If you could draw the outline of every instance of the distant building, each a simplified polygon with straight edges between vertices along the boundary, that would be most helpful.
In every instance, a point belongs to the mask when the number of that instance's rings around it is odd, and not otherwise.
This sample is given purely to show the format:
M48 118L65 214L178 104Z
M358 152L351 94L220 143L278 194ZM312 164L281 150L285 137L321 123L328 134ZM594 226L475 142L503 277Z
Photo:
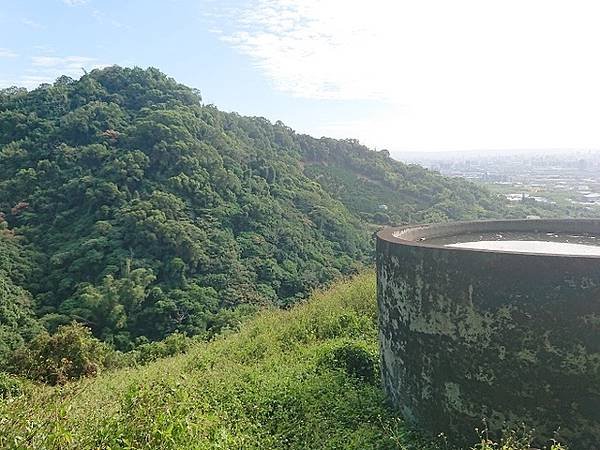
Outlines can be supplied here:
M505 194L505 196L507 199L507 200L515 202L523 201L523 199L527 197L527 194L519 193L511 193L509 194Z

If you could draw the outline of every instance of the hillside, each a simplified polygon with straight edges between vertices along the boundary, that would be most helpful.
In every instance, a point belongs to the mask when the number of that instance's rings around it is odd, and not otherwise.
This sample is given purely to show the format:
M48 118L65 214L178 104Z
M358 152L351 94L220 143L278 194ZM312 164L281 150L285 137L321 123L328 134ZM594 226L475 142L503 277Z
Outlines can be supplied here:
M267 449L448 450L441 439L423 439L410 431L399 417L386 406L379 381L375 289L375 275L369 272L312 296L310 300L287 311L273 309L262 312L241 327L240 332L218 337L211 342L196 344L184 355L163 359L143 367L113 371L56 388L29 384L13 386L13 394L0 401L0 448L24 448L35 449L125 448L130 449ZM478 436L474 429L472 439L475 450L525 450L530 448L528 438L509 433L502 445ZM0 378L0 393L8 383Z
M264 119L222 112L211 105L203 105L198 92L180 84L154 69L112 67L93 71L77 81L64 77L30 92L16 88L0 90L0 221L5 232L18 237L12 244L22 246L28 275L15 278L25 316L33 311L42 326L52 332L73 319L89 327L96 336L124 351L178 331L193 335L211 335L262 306L292 304L316 288L372 262L372 228L379 223L522 215L520 211L508 210L498 197L465 181L445 178L435 173L390 159L385 152L374 152L352 140L315 139Z
M370 151L354 140L339 141L324 138L312 143L319 151L315 152L305 151L305 175L319 182L323 189L339 200L356 216L367 222L381 225L490 218L519 214L523 212L510 211L503 200L461 179L442 177L438 174L416 165L406 165L390 158L387 151Z

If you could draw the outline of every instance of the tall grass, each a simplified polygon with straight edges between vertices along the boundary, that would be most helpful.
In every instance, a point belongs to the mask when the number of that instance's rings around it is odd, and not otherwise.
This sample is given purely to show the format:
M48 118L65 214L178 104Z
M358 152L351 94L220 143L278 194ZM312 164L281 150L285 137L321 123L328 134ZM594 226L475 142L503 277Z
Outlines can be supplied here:
M263 311L242 326L239 332L219 337L208 343L197 344L186 354L160 360L136 369L123 369L58 387L28 384L22 387L23 394L0 399L0 449L376 449L425 449L441 448L436 443L426 442L407 430L402 421L387 407L378 380L376 311L374 274L367 273L312 296L311 300L288 311L274 310ZM526 447L496 447L490 441L485 448L482 440L481 449L521 450Z

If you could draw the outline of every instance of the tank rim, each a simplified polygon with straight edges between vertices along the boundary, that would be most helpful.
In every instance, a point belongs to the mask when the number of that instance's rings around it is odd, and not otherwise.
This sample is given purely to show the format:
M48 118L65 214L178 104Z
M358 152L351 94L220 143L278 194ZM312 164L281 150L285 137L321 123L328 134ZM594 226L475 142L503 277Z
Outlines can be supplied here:
M526 257L576 258L582 260L600 260L600 255L573 255L556 253L520 252L505 250L481 249L454 247L428 243L423 241L413 240L423 238L427 231L433 231L442 229L449 232L440 236L448 236L465 232L466 227L470 232L487 231L524 231L547 232L566 232L551 228L569 225L574 226L580 225L588 230L581 230L580 232L600 236L600 219L505 219L495 220L462 221L439 223L433 223L415 224L402 226L386 227L376 233L377 241L397 245L451 252L465 252L488 253L524 256ZM420 230L424 231L422 235L412 239L406 239L398 235L411 231L416 233ZM527 228L530 224L532 229L512 229L511 227L519 226ZM590 232L590 228L596 231Z

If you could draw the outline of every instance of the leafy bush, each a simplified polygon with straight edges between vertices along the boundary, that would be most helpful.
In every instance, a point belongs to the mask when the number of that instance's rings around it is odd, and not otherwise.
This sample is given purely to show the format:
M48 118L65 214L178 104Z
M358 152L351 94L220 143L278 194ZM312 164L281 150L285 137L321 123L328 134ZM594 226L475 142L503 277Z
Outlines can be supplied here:
M23 385L21 381L12 375L0 371L0 399L5 399L9 398L16 397L22 394L23 390Z
M319 366L335 370L340 370L351 376L370 383L375 382L379 374L379 364L377 352L370 347L373 347L362 341L345 339L326 346L319 359Z
M532 431L524 426L518 430L505 430L499 440L491 439L486 429L480 432L481 441L474 446L471 450L534 450L533 446L534 436ZM549 447L544 447L545 450L566 450L569 448L557 441L553 441Z
M88 328L76 323L62 326L53 334L44 333L39 335L28 345L23 345L14 351L9 359L8 368L23 377L53 385L61 384L83 377L92 377L96 375L103 369L117 369L129 367L136 367L163 358L186 352L194 343L203 340L198 337L192 338L180 333L173 333L161 341L149 342L141 340L133 350L126 352L117 351L111 346L96 339Z
M110 347L93 337L89 329L79 324L73 324L59 327L56 333L52 335L45 333L39 335L29 344L16 350L11 359L11 366L15 372L28 378L54 385L59 384L86 376L95 376L101 369L107 356L111 351Z
M138 363L146 363L161 358L175 355L187 351L195 340L181 333L174 333L166 337L163 341L140 344L133 352Z

